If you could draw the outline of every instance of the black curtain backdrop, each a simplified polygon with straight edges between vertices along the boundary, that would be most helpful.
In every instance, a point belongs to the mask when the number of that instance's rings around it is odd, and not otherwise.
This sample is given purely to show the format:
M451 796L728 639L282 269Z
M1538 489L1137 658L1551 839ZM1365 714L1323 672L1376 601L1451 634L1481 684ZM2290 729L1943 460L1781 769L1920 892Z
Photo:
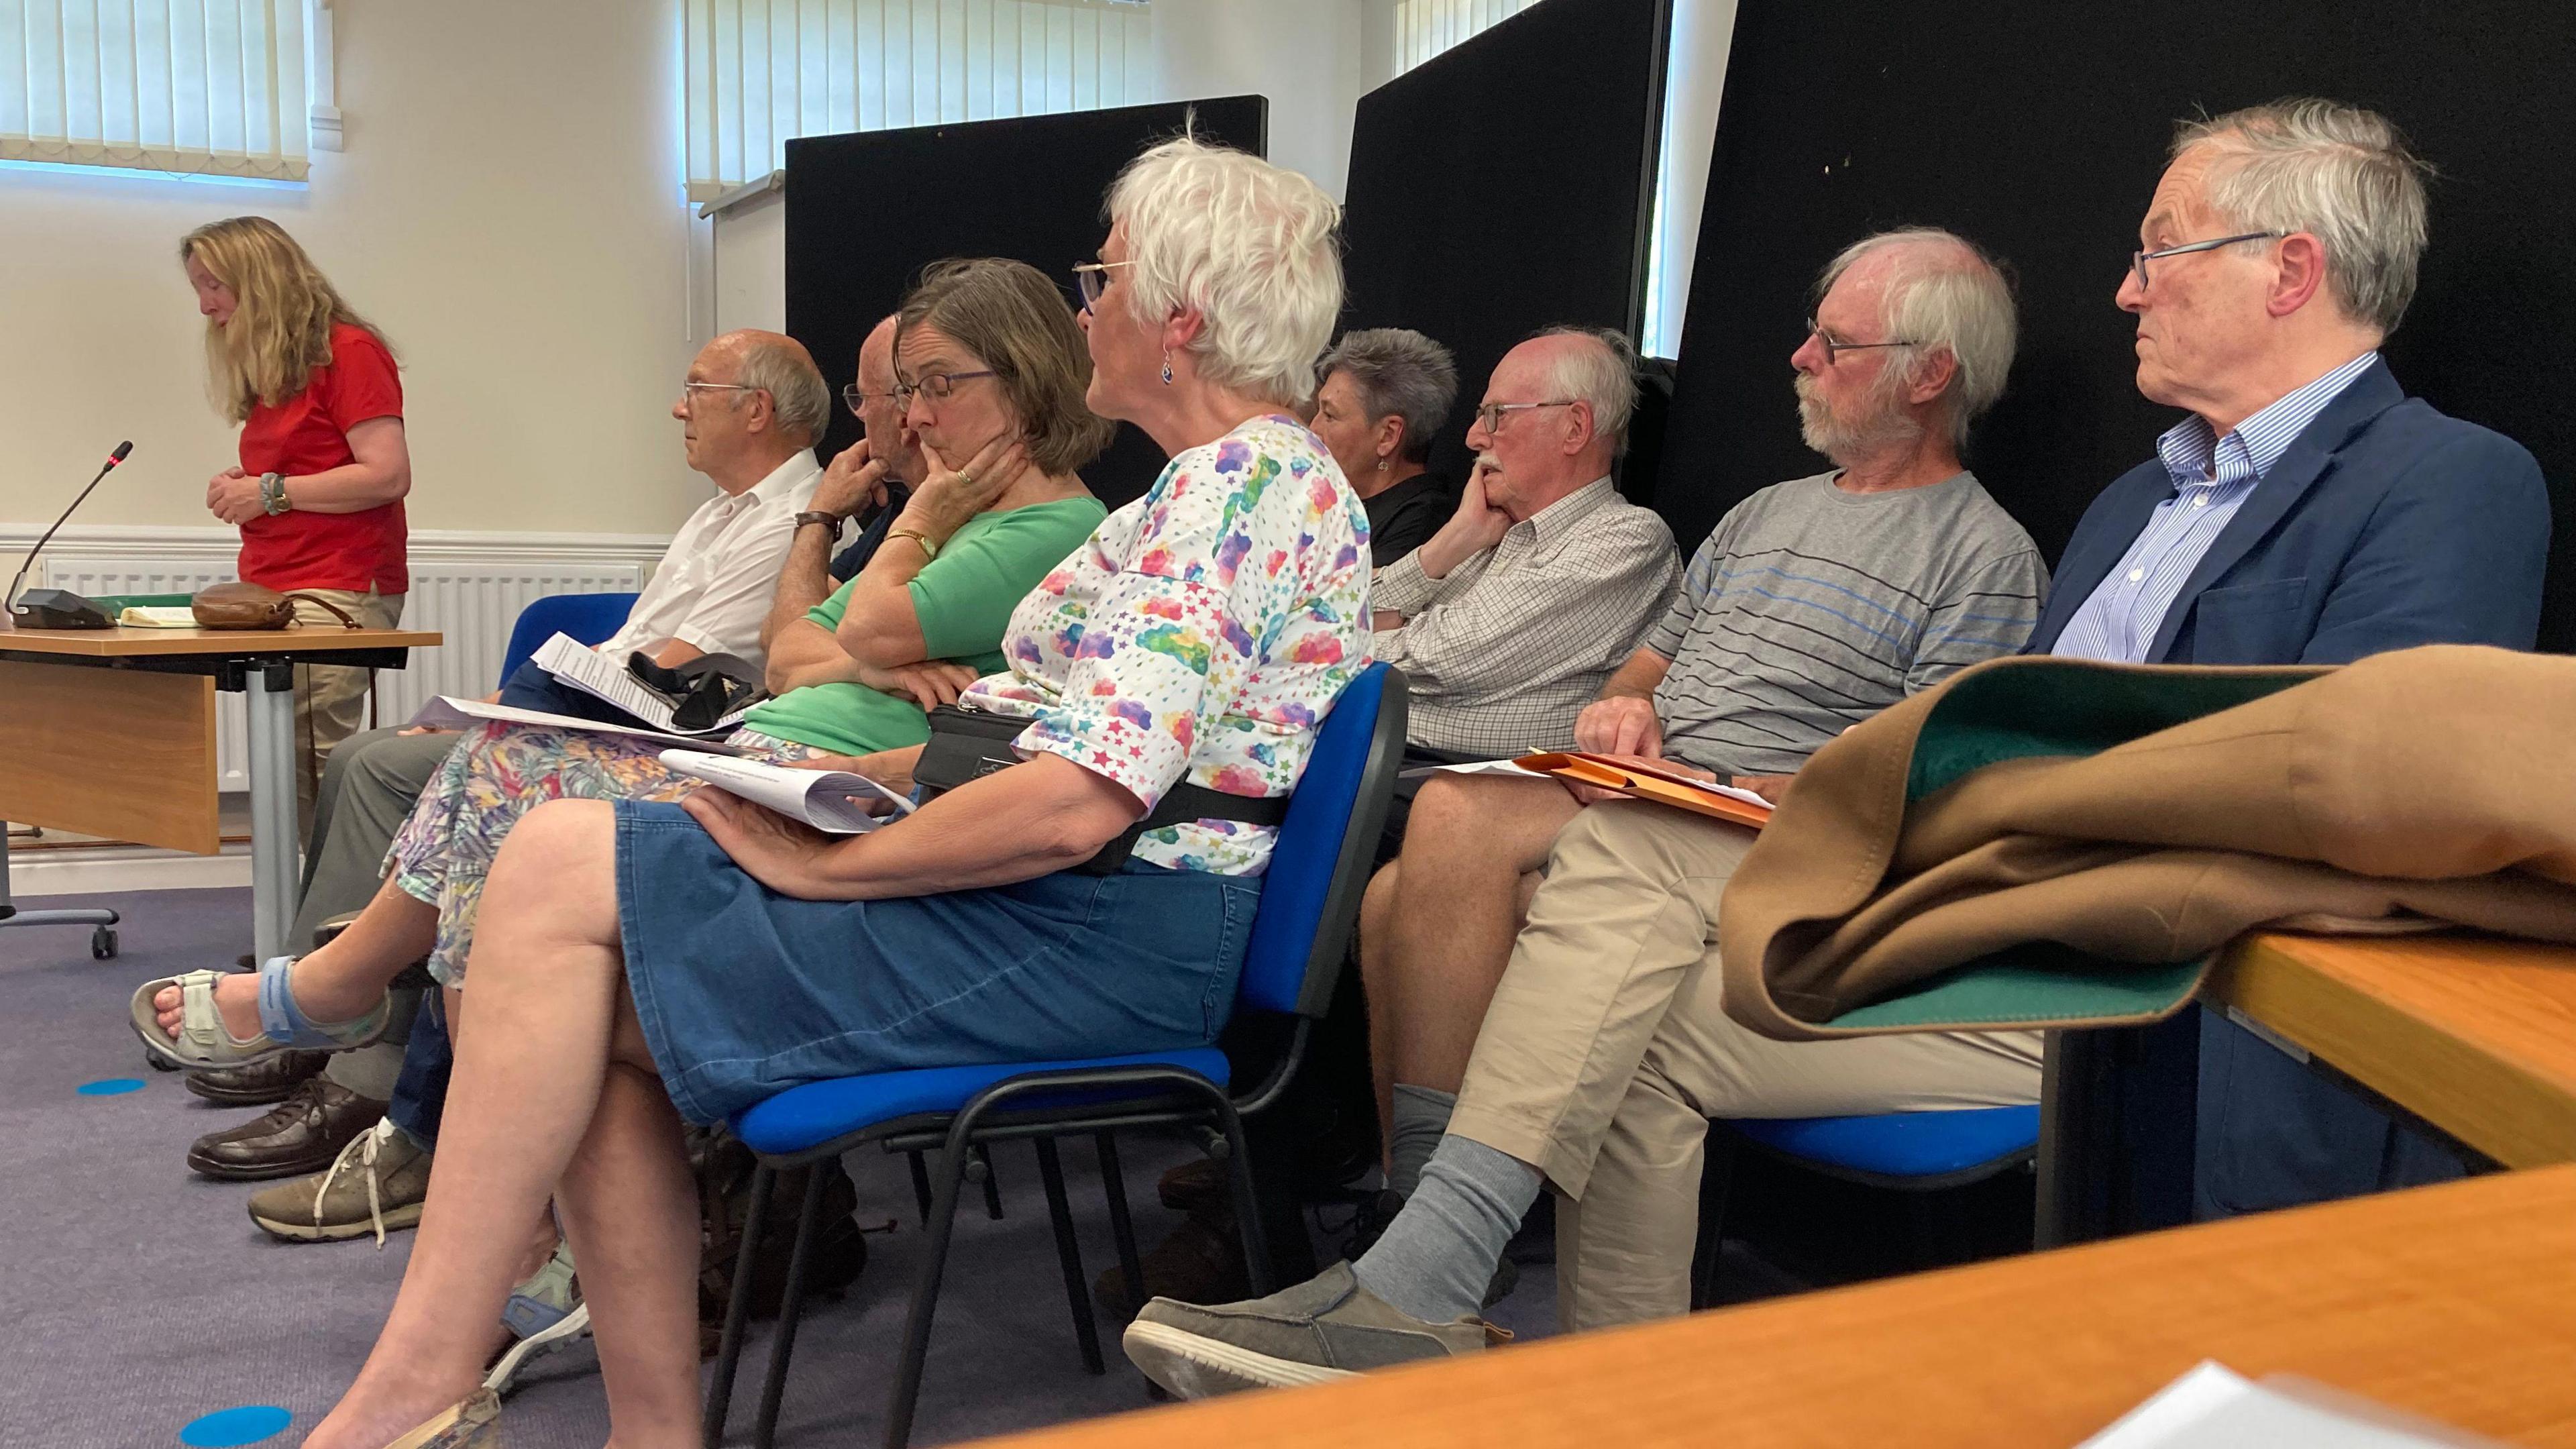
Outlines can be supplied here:
M1642 312L1647 237L1657 161L1669 20L1669 0L1544 0L1366 95L1358 103L1348 183L1346 328L1412 327L1451 347L1457 358L1461 398L1434 447L1432 467L1456 484L1466 472L1464 437L1493 366L1512 345L1539 327L1560 323L1621 328L1633 338ZM1632 467L1623 486L1636 497L1648 470Z
M786 148L785 290L788 331L811 350L834 396L833 424L817 454L828 460L860 437L859 424L839 402L840 389L854 378L859 345L928 263L951 257L1000 256L1028 262L1059 282L1070 306L1078 303L1069 266L1092 258L1105 235L1102 210L1108 186L1122 167L1145 147L1180 133L1193 110L1200 138L1266 155L1266 98L1238 97L790 140ZM1132 426L1122 425L1110 449L1082 475L1112 509L1141 495L1167 461L1159 448Z
M2301 0L2257 7L2210 0L2075 4L2037 0L1913 8L1744 0L1738 12L1658 502L1686 549L1750 491L1825 466L1798 443L1787 356L1798 344L1815 271L1844 243L1899 223L1949 226L2004 257L2018 274L2023 340L2006 399L1980 430L1970 464L2054 560L2091 497L2119 473L2152 456L2153 438L2179 417L2134 391L2133 319L2112 304L2177 118L2306 93L2367 105L2391 116L2442 174L2432 185L2431 238L2415 303L2385 352L2401 384L2446 412L2504 432L2533 451L2548 476L2557 516L2542 648L2576 647L2576 280L2565 249L2576 211L2576 10L2562 0Z

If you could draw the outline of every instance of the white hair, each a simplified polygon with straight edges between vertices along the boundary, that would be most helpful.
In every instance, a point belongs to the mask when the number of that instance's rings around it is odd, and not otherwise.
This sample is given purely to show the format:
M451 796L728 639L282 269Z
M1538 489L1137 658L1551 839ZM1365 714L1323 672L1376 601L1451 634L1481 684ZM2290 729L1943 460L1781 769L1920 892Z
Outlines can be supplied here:
M1343 298L1343 274L1335 234L1340 210L1309 178L1253 156L1184 136L1156 145L1127 165L1110 189L1106 210L1112 227L1124 227L1130 262L1123 288L1133 315L1148 322L1182 309L1199 311L1207 325L1189 345L1208 381L1261 400L1301 407L1311 399L1316 380L1313 363L1328 341Z
M1558 350L1551 363L1551 392L1571 400L1584 401L1591 413L1595 435L1611 442L1614 458L1625 453L1637 393L1636 374L1638 356L1630 340L1617 329L1559 325L1533 332L1532 338L1577 337L1594 345Z
M772 415L781 433L806 447L820 441L828 425L830 404L828 388L806 349L792 339L774 334L754 332L744 346L737 382L745 387L768 392L772 402Z
M1905 227L1874 234L1849 245L1825 267L1815 290L1819 301L1855 262L1885 249L1902 248L1881 296L1881 321L1889 340L1901 339L1914 344L1902 365L1889 367L1883 382L1891 398L1911 384L1941 354L1952 357L1956 369L1944 396L1944 415L1953 445L1965 445L1971 425L2002 396L2017 346L2017 316L2011 289L1999 266L1977 246L1952 232L1932 227Z
M2373 111L2316 98L2293 98L2178 125L2171 155L2206 146L2213 155L2205 190L2211 209L2243 229L2314 235L2323 246L2326 288L2346 317L2388 333L2395 329L2411 300L2428 231L2424 178L2429 170L2390 121Z

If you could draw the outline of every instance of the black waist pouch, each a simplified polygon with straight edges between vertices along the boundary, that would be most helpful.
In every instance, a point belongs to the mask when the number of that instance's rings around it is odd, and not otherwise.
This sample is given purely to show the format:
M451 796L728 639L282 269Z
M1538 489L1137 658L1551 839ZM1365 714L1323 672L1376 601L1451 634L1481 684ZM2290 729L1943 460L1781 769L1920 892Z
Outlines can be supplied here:
M1010 743L1031 723L1026 718L942 705L929 712L930 737L912 772L926 802L947 790L1023 762ZM1275 828L1285 820L1289 797L1246 797L1182 782L1171 787L1152 811L1074 870L1096 875L1114 874L1125 863L1137 838L1146 831L1197 819L1221 819Z

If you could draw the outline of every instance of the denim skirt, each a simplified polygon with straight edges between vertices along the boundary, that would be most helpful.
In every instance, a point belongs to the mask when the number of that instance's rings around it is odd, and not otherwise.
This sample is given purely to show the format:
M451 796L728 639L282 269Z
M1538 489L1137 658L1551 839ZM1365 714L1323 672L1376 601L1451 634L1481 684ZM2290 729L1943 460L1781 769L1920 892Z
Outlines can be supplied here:
M1212 1044L1228 1018L1259 895L1260 881L1129 862L1111 876L1066 871L1011 885L871 902L806 901L776 894L748 875L677 804L616 801L619 908L628 982L639 1018L671 1100L688 1121L713 1124L802 1082L917 1068L1069 1059L1173 1050Z

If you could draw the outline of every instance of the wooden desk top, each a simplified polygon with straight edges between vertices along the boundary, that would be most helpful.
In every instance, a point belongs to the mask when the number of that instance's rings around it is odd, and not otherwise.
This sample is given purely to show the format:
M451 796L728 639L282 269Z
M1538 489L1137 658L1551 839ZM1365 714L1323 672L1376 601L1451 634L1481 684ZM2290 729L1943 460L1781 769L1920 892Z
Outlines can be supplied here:
M0 653L56 654L73 660L122 657L212 655L246 656L291 654L304 652L429 647L442 643L442 634L422 631L297 626L273 631L132 628L119 627L103 630L18 630L0 618Z
M2355 938L2263 934L2236 944L2213 973L2207 992L2392 1101L2511 1168L2576 1161L2576 948L2466 935Z
M2478 1433L2529 1446L2576 1445L2576 1165L2470 1181L2148 1235L1520 1347L1303 1390L1254 1394L1105 1418L994 1442L1029 1449L1359 1444L1384 1449L1668 1445L2072 1446L2207 1357L2254 1377L2289 1371Z

